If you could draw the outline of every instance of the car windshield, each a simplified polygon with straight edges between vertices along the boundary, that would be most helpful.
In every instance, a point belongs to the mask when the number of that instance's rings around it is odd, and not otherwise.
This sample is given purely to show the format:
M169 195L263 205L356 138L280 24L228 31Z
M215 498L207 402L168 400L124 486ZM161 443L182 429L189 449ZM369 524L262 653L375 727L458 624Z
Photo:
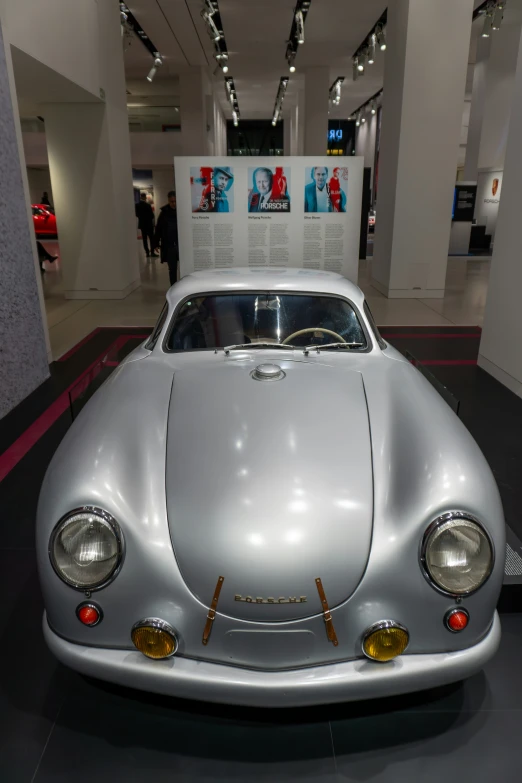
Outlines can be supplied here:
M333 343L354 343L354 350L364 350L367 346L366 336L354 307L347 301L339 297L313 294L285 294L265 292L250 293L197 295L184 302L177 311L168 333L167 351L189 351L210 349L242 344L264 347L268 344L285 344L299 347L329 345Z

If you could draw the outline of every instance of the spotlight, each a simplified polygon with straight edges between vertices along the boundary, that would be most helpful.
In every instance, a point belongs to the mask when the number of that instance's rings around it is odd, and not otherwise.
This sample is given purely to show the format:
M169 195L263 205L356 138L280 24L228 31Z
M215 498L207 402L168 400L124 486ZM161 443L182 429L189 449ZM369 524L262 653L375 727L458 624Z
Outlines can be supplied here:
M486 38L490 37L491 31L492 30L493 18L491 15L487 14L485 17L483 29L482 33L482 37Z
M296 69L295 65L291 64L293 65L290 65L289 70L292 74L293 73L297 70Z
M361 113L359 112L356 117L356 126L359 127L361 123Z
M372 33L369 40L368 45L368 64L372 65L375 61L376 41L376 34Z
M354 56L353 61L353 81L357 81L359 77L358 60L358 58Z
M375 115L376 113L375 101L372 101L371 104L371 108L370 110L372 115Z
M238 125L238 118L237 114L235 110L233 110L232 113L233 119L233 123L236 128Z
M298 10L295 15L295 19L297 40L299 44L304 44L304 19L302 11Z
M216 42L220 40L221 34L217 28L211 15L207 10L204 9L201 11L201 15L207 25L209 34Z
M223 65L222 69L223 73L227 73L229 69L228 66L229 65L224 64L226 65Z
M358 57L357 70L361 73L365 72L364 71L365 65L366 55L363 51Z
M376 34L377 43L382 51L386 51L387 46L386 38L387 40L386 31L386 27L380 27Z
M495 8L492 19L492 29L498 32L503 19L504 7L502 3Z
M276 122L277 122L274 118L272 121L272 126L276 126Z
M366 122L366 118L364 117L362 117L361 120L362 123L365 123Z
M162 59L159 53L155 51L154 56L154 61L153 66L150 71L146 78L150 82L152 82L156 74L158 69L163 63Z

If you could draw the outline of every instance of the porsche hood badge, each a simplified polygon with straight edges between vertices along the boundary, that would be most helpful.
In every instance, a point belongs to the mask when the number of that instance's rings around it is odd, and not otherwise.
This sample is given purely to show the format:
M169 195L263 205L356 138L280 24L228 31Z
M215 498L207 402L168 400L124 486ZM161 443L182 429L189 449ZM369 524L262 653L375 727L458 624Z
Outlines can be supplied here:
M235 601L262 604L279 604L302 603L306 602L307 600L306 596L288 597L280 597L276 598L272 597L264 598L260 597L244 596L237 594L235 596Z

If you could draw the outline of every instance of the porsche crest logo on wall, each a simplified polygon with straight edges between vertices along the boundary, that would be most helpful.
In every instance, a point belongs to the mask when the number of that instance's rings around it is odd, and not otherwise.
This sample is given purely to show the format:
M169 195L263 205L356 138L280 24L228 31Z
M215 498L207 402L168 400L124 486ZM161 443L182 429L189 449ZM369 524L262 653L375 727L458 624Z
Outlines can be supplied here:
M494 197L497 193L499 185L499 178L495 178L493 179L492 188L492 194Z

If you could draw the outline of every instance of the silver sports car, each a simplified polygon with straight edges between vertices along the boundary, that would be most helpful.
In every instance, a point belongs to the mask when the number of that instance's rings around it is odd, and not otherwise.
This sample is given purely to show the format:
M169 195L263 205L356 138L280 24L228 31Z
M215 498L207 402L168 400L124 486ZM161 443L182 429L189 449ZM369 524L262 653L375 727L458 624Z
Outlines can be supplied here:
M164 309L150 338L119 366L83 410L63 440L48 469L39 501L37 528L38 563L46 610L43 623L46 642L61 661L82 673L140 689L189 698L259 706L291 706L371 698L417 690L459 680L479 670L496 651L501 634L496 605L502 583L505 536L502 506L492 473L471 435L422 375L380 337L361 291L339 275L313 270L235 269L190 274L170 289Z

